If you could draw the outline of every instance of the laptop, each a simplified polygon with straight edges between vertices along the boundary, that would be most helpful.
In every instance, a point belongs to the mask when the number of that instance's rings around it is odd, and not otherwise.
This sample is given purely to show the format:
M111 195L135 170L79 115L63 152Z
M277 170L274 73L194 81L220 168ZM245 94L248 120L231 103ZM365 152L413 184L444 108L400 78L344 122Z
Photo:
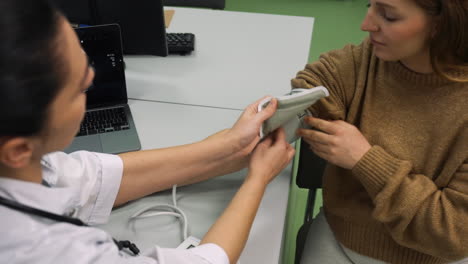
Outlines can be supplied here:
M88 55L90 63L95 68L95 78L92 86L87 93L87 106L86 114L79 131L71 145L64 151L68 153L79 150L86 150L107 153L120 153L142 149L130 109L128 105L121 37L120 28L118 24L103 25L86 27L75 29L84 50Z

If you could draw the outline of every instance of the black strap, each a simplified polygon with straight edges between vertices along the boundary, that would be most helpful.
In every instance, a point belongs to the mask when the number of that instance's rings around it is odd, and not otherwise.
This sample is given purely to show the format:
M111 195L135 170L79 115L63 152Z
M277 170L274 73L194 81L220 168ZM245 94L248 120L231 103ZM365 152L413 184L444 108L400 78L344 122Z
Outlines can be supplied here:
M61 215L56 214L39 209L35 208L19 203L15 201L4 198L0 196L0 204L5 206L11 209L19 211L27 214L34 215L53 220L59 222L64 222L79 226L83 226L88 227L88 225L79 219L67 216ZM113 238L114 243L115 243L119 250L121 250L124 248L128 248L134 255L138 255L140 251L136 245L127 240L122 241L118 241Z
M24 213L38 216L49 219L54 220L58 222L64 222L72 224L79 226L89 226L80 220L80 219L52 213L39 209L27 206L23 204L7 199L4 198L0 196L0 204L15 210L20 211Z

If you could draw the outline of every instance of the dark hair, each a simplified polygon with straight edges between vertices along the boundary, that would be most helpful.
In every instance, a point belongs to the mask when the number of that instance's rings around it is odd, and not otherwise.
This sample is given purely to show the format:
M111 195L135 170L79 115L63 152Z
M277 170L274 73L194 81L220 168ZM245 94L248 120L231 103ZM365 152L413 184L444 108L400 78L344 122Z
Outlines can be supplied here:
M0 0L0 36L2 36L0 43L0 136L29 136L39 134L43 129L47 120L49 107L63 84L61 71L63 67L58 49L59 35L61 16L51 4L45 0Z
M433 18L435 22L433 34L430 45L431 59L431 63L436 73L447 79L454 81L467 82L466 75L458 74L468 70L468 31L465 29L468 24L468 0L414 0L418 6L425 10L426 13Z

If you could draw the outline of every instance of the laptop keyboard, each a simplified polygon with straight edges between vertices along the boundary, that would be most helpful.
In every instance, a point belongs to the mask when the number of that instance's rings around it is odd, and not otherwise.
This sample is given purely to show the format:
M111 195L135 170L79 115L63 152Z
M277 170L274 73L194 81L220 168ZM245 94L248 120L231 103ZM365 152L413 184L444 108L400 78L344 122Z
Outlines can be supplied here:
M79 132L76 136L81 136L97 134L106 133L115 131L126 130L130 128L127 119L123 106L118 108L105 109L99 110L86 112L84 120L81 124Z

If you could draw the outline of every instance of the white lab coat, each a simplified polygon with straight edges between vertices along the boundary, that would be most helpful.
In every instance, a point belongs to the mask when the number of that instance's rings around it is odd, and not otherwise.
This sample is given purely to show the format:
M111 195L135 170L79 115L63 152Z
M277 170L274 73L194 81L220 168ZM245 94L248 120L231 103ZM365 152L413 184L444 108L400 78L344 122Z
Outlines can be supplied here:
M104 231L93 227L81 227L66 223L62 223L17 211L0 205L0 263L20 263L58 263L62 264L81 263L150 263L154 264L203 263L229 264L229 260L224 250L215 244L206 244L188 250L168 249L155 246L144 251L141 255L136 257L127 255L123 250L119 252L110 235ZM120 185L123 169L123 162L117 155L112 155L80 151L69 155L61 152L52 153L44 157L42 162L44 185L0 177L0 196L33 207L54 213L76 217L90 225L105 223L108 219Z

